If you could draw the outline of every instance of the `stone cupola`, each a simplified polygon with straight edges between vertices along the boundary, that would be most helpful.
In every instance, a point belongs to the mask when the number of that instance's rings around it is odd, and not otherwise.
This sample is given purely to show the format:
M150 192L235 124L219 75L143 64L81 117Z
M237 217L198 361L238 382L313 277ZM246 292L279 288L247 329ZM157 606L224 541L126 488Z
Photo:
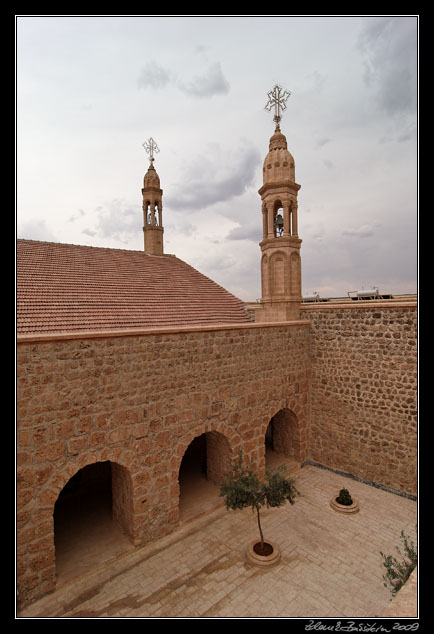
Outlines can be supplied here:
M295 180L294 160L287 148L287 141L285 135L281 132L279 124L277 124L275 132L270 139L269 146L269 151L264 161L263 168L263 184L267 183L278 182L289 178L293 183Z

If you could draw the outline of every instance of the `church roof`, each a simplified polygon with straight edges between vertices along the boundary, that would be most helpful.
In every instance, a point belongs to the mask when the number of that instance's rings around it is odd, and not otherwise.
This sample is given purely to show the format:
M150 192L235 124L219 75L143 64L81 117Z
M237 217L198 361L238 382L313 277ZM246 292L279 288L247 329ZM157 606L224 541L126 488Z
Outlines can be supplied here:
M177 257L169 255L153 256L137 251L46 242L18 239L17 247L17 334L26 334L126 329L168 326L243 323L251 321L242 301Z

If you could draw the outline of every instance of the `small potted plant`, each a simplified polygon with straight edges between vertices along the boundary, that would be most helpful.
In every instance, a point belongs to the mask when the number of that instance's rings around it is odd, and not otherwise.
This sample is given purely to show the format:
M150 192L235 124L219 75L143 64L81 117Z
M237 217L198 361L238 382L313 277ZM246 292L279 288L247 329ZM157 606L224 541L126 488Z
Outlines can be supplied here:
M357 513L359 510L359 504L349 492L347 488L342 488L338 493L334 495L330 501L331 507L335 510L342 513L347 514Z
M298 492L294 485L294 481L285 477L283 468L273 472L266 472L265 480L261 481L250 466L244 465L241 451L238 458L233 464L231 469L224 477L220 489L220 495L225 498L225 508L235 510L249 507L256 513L259 533L260 538L253 541L248 546L246 554L248 562L261 566L270 566L278 563L280 556L279 548L272 541L264 539L260 518L260 511L263 506L270 507L280 507L288 501L293 505Z

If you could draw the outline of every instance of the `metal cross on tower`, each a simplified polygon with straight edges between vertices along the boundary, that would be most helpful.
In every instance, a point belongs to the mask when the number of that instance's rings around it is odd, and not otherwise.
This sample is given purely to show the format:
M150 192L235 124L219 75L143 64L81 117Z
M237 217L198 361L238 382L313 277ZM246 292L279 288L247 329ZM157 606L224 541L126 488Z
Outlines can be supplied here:
M281 117L281 111L286 110L286 102L289 97L291 93L283 88L276 84L272 90L268 94L268 101L265 107L266 111L270 111L273 106L275 108L275 112L273 120L276 124L279 124Z
M151 165L154 160L154 152L157 153L160 151L156 143L151 136L149 139L142 144L145 149L145 151L149 154Z

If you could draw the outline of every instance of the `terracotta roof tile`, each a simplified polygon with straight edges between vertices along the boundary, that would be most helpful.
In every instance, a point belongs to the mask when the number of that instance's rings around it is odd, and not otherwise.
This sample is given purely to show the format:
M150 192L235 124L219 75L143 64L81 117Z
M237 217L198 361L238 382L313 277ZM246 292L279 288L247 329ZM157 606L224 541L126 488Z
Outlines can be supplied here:
M244 323L251 321L243 302L186 263L174 256L151 256L139 251L84 246L18 239L17 247L17 334L81 331L203 324Z

